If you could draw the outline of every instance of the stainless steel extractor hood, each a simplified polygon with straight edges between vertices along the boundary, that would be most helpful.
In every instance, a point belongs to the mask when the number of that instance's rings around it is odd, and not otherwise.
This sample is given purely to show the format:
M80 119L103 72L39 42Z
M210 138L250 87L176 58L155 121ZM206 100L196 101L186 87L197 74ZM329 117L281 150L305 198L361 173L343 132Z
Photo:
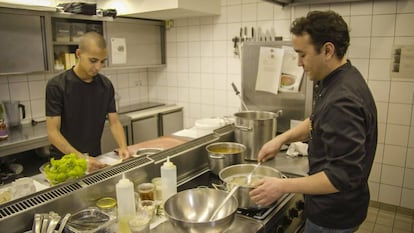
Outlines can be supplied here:
M318 4L335 3L354 2L358 2L369 1L371 0L262 0L265 1L270 2L284 6L291 5L297 5L314 4Z

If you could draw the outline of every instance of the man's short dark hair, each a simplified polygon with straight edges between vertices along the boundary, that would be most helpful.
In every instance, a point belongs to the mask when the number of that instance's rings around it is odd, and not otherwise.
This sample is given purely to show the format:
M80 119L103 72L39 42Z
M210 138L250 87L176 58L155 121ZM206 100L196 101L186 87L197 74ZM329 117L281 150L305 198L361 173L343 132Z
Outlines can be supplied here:
M297 18L292 24L290 30L291 33L298 36L301 36L305 33L309 34L310 37L315 48L316 52L320 53L321 48L326 42L330 42L334 44L335 48L335 52L338 58L343 58L346 52L349 45L350 40L348 27L345 21L340 15L333 11L311 11L304 17Z

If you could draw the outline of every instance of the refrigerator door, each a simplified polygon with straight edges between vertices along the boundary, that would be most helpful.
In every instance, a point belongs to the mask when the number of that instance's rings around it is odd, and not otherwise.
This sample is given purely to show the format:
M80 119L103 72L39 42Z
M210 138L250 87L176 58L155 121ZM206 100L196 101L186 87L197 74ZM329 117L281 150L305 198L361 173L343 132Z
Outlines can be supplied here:
M175 132L179 131L183 129L183 111L184 110L180 109L179 110L170 112L160 113L160 122L161 126L160 128L162 131L160 135L170 135Z

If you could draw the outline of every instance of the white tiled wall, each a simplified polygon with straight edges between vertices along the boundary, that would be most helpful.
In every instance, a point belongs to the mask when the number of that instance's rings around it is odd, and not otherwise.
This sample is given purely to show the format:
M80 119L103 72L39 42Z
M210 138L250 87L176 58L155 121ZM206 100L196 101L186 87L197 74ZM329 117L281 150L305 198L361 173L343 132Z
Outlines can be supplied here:
M414 19L414 1L408 0L386 1L371 1L355 3L325 4L291 7L282 7L259 0L222 0L222 15L213 17L190 18L175 20L175 27L167 31L167 68L149 70L149 94L151 100L182 104L185 110L185 127L191 127L197 118L204 117L230 115L237 111L240 104L230 85L233 81L240 87L240 59L233 56L233 45L231 38L239 35L240 27L261 27L265 29L274 28L275 32L288 40L290 39L289 27L292 20L297 17L306 15L310 10L334 10L341 14L350 26L351 44L348 55L352 63L358 67L371 88L378 107L379 127L378 149L370 178L371 195L373 200L402 206L414 209L414 192L413 178L414 172L414 116L413 111L414 81L390 80L390 55L394 44L414 44L414 30L412 26Z
M40 120L44 118L45 114L45 87L48 80L56 75L54 74L32 74L28 75L22 75L0 76L0 101L7 100L19 100L25 106L26 114L26 119L22 120L22 123L29 123L31 119ZM116 92L119 96L119 106L126 106L137 102L148 101L148 84L147 71L144 69L134 69L130 70L109 70L101 72L111 79Z

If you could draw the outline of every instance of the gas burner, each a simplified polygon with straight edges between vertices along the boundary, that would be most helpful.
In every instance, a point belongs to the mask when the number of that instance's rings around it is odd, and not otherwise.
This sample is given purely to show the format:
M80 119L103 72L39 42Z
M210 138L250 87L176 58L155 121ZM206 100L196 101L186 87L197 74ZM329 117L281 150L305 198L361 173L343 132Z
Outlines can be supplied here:
M271 207L256 209L243 209L239 208L237 211L237 213L256 219L261 220L265 219L268 215L272 213L272 211L276 209L276 207L280 205L283 201L284 199L288 197L288 194L285 194L279 199L271 205L269 206Z

